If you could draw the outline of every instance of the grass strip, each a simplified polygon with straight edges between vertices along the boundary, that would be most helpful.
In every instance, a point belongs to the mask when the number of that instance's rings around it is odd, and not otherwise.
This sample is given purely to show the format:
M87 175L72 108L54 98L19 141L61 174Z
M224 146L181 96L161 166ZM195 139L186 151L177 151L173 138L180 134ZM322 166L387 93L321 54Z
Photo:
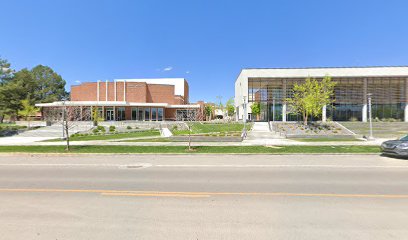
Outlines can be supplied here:
M301 142L359 142L364 140L353 138L332 138L326 137L324 138L294 138L290 139L293 140Z
M160 136L160 132L157 130L150 130L148 131L139 131L124 133L120 133L101 135L89 135L83 136L79 135L74 135L70 137L70 141L83 141L102 140L106 140L121 139L130 138L145 137L156 136ZM64 140L58 139L52 139L50 140L45 140L48 142L57 142L62 141Z
M240 123L213 123L215 124L208 123L202 124L204 123L190 123L192 131L192 134L208 134L215 133L223 135L221 134L229 133L242 132L242 130L244 126L244 124ZM188 135L190 131L186 130L172 129L173 134L176 135ZM247 126L246 126L248 130L251 128L251 124L247 124Z
M269 147L261 146L200 146L194 147L194 151L188 151L188 148L184 146L102 146L89 145L85 146L71 146L71 150L68 152L64 150L65 146L0 146L0 152L43 153L155 153L159 154L162 153L242 153L265 154L280 154L303 153L317 153L321 154L342 153L380 153L380 148L376 146L294 146Z

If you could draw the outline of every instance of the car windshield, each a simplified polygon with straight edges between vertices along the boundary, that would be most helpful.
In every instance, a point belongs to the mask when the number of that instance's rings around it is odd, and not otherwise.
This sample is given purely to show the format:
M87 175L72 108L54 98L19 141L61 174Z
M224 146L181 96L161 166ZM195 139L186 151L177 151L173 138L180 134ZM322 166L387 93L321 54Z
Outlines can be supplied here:
M408 141L408 135L405 136L400 139L401 140L403 140Z

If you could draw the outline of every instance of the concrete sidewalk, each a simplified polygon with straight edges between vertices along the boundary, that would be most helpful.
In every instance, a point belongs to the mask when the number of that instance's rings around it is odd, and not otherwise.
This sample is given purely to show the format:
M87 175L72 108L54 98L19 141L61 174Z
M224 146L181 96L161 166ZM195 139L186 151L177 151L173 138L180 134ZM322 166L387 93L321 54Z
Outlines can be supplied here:
M245 140L241 142L192 142L192 146L343 146L347 145L370 146L380 146L382 142L389 139L377 139L373 141L355 141L321 142L302 142L293 140L285 139L261 139L259 140ZM91 141L71 141L70 144L73 145L91 145L128 146L187 146L188 142L126 142L99 140L95 140ZM13 146L17 145L32 146L58 146L67 144L63 141L55 142L47 142L31 141L34 140L43 140L41 139L27 139L27 141L19 140L21 141L4 141L0 142L0 146Z

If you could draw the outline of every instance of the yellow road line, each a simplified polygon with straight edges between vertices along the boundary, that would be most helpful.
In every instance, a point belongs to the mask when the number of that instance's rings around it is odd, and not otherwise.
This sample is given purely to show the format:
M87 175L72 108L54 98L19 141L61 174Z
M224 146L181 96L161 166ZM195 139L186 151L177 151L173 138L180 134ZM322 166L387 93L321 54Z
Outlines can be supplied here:
M172 194L154 193L111 193L107 192L109 193L101 193L101 195L108 196L132 196L151 197L175 197L194 198L201 198L210 197L210 195L194 194Z
M103 195L120 196L165 196L198 197L225 196L260 196L305 197L326 197L349 198L387 198L391 199L404 198L408 198L408 194L348 194L340 193L341 194L334 193L299 193L277 192L180 192L158 191L149 191L115 190L82 189L12 189L2 188L0 192L17 192L52 193L98 193Z

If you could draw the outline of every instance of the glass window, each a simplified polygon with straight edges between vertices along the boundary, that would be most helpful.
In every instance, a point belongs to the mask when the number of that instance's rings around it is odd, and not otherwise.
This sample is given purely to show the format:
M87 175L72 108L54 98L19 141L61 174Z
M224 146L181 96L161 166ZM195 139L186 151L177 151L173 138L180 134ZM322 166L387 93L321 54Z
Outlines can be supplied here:
M145 108L144 110L145 114L143 115L145 115L145 119L144 120L146 121L150 121L150 108Z
M157 108L151 108L151 119L152 121L156 121L157 119Z
M163 108L158 108L158 121L162 121L163 119Z
M137 120L138 118L137 119L138 108L132 108L132 114L131 119L133 120Z
M116 119L119 121L121 121L125 120L125 107L121 107L117 108L117 115Z
M137 120L139 121L143 121L144 119L144 112L143 108L138 108L138 111L137 118L138 116Z
M103 111L102 107L98 107L98 117L102 118L104 115L103 116Z

